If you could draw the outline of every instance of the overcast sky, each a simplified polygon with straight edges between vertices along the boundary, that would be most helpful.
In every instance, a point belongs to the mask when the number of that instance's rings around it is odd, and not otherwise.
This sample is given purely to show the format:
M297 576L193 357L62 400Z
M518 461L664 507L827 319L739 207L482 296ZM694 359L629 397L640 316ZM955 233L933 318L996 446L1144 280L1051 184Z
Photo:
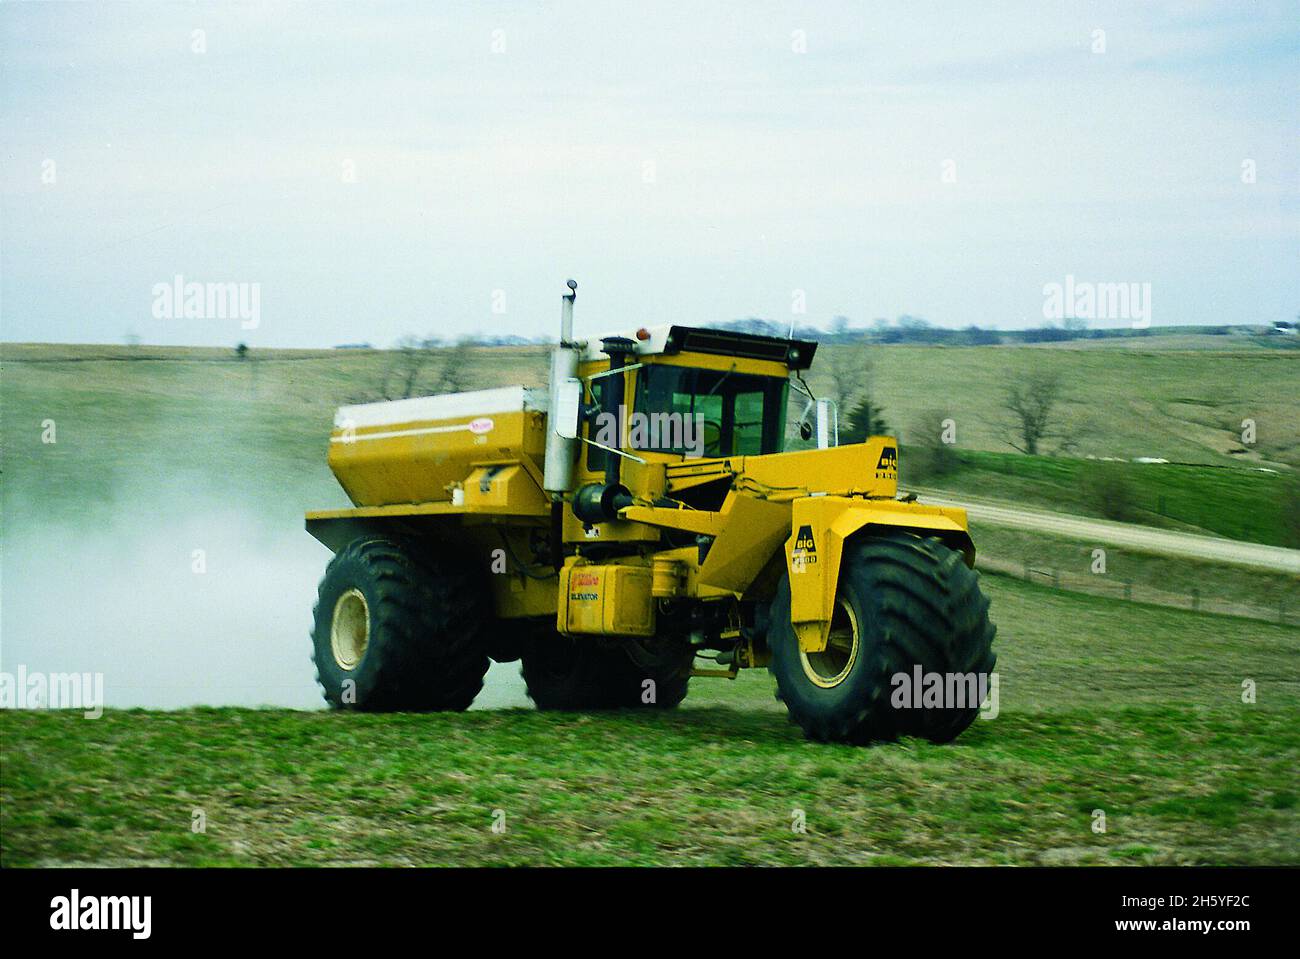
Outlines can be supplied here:
M1291 320L1300 308L1299 9L1296 3L940 4L607 3L339 4L5 4L1 9L0 319L6 341L120 342L129 332L150 343L318 346L363 341L387 345L403 333L552 335L564 279L579 279L578 330L759 316L788 323L802 293L804 323L920 315L939 325L1041 326L1046 283L1150 282L1153 325ZM248 330L237 317L158 315L157 283L257 283L258 326Z

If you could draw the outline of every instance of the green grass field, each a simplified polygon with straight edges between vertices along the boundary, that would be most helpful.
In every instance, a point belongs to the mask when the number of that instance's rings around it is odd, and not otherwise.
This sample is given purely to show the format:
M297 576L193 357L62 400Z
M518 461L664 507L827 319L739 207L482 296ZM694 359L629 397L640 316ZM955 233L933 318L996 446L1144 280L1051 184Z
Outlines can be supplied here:
M1151 349L1130 342L1127 347L1066 349L1045 347L831 347L814 367L813 388L830 390L830 367L838 363L850 370L869 364L871 392L889 425L904 438L919 427L919 415L930 410L955 421L957 445L962 449L1013 452L1007 441L1016 439L1001 404L1008 384L1039 371L1060 374L1062 386L1059 427L1076 441L1079 456L1154 457L1180 462L1238 466L1242 460L1226 451L1241 448L1242 420L1255 420L1258 439L1250 454L1264 460L1300 466L1300 423L1296 416L1295 383L1300 380L1300 349L1254 350L1222 349L1238 338L1206 337L1201 349ZM849 360L831 360L836 351L848 353Z
M0 712L0 856L5 866L69 864L281 865L686 864L1169 863L1300 863L1297 768L1300 759L1300 630L1106 601L989 577L985 581L999 626L1000 712L946 747L911 741L865 749L807 743L786 720L763 672L726 680L695 679L686 705L673 713L546 714L523 710L442 715L367 715L244 710L110 711L97 721L66 713ZM1242 703L1242 682L1256 683L1257 703ZM806 834L791 830L796 809L806 816ZM207 818L204 833L191 831L195 809ZM1094 832L1094 810L1105 811L1106 832ZM504 811L505 833L492 832L495 810Z
M1119 475L1129 521L1154 526L1200 532L1276 546L1300 547L1300 527L1288 519L1288 512L1300 507L1296 477L1289 472L1262 472L1250 468L1178 465L1174 464L1099 463L1085 459L976 451L961 451L956 469L948 475L923 477L919 484L976 497L993 498L1085 516L1110 518L1089 485L1090 471L1107 470ZM901 460L907 481L907 459Z

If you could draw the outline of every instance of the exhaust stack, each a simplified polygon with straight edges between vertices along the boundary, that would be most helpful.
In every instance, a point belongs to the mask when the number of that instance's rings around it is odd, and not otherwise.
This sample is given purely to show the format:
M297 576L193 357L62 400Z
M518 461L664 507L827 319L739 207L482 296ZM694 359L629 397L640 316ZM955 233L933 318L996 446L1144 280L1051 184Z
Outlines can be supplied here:
M562 494L571 489L576 457L577 438L563 435L571 431L559 420L564 414L560 388L577 376L580 349L573 339L573 313L577 284L575 280L571 279L567 281L568 290L562 295L561 327L560 340L552 353L549 386L548 425L545 450L543 477L544 488L558 504L562 499Z

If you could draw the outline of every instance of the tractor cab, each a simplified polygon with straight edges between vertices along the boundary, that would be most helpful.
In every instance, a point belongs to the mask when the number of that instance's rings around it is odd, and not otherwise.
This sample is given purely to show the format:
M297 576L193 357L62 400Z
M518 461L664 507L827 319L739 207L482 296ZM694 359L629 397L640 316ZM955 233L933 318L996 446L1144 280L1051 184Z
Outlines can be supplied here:
M643 460L675 462L683 459L762 455L784 450L790 387L789 375L809 368L817 343L742 333L672 325L638 329L633 337L611 336L590 339L582 355L581 374L588 387L586 411L587 440L601 443L588 449L593 469L604 462L590 451L614 446ZM601 440L600 424L619 427L616 432L606 429Z

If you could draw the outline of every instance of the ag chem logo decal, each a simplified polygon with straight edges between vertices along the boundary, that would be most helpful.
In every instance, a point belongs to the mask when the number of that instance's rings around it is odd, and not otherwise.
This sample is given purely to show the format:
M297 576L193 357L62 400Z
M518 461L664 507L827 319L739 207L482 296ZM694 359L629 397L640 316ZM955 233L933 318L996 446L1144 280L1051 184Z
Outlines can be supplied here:
M816 548L812 530L810 525L804 525L799 528L794 547L794 551L802 551L810 553L816 553Z
M880 458L876 468L879 471L895 471L897 468L897 451L895 447L887 446L882 449Z
M802 525L798 530L791 556L792 566L796 572L802 572L808 564L817 563L817 552L811 525Z

